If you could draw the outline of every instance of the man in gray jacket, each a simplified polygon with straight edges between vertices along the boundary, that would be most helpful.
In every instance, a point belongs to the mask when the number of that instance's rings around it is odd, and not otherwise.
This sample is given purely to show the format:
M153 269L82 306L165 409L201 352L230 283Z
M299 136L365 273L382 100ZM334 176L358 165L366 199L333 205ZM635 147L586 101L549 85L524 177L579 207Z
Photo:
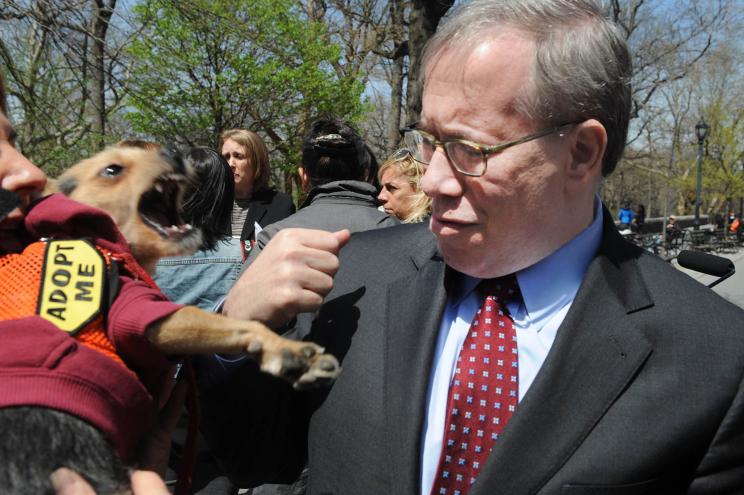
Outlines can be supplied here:
M348 229L351 233L400 224L396 218L378 210L377 189L368 182L371 166L375 160L356 131L348 123L331 119L322 119L314 122L303 144L302 161L298 171L303 188L309 194L298 212L265 228L258 234L256 243L246 263L251 263L276 233L283 229L297 227L318 229L331 232Z

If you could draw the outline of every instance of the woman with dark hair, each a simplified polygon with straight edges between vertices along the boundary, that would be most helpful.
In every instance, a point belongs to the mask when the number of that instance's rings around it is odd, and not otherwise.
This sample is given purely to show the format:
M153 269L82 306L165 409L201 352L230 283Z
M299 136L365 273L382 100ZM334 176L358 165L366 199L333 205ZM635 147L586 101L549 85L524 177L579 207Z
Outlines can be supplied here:
M194 305L206 310L212 310L216 302L224 296L237 278L242 264L242 255L239 240L230 236L234 191L233 172L223 157L215 150L203 147L196 147L188 150L183 157L185 164L192 168L193 175L184 197L182 214L185 221L201 231L202 243L200 250L192 256L163 258L157 264L154 279L163 292L173 301L183 304Z
M202 147L197 147L189 150L184 157L184 162L191 167L194 174L192 178L189 190L185 194L183 204L183 214L184 220L202 231L202 249L209 250L217 250L217 243L230 235L232 206L230 200L234 195L234 183L232 179L232 172L222 156L213 149Z
M249 251L255 241L256 231L270 224L287 217L296 211L290 195L269 188L270 166L268 150L263 140L255 132L244 129L233 129L223 132L220 138L220 152L228 163L234 175L235 188L234 205L232 217L232 236L240 239L244 244L245 251Z

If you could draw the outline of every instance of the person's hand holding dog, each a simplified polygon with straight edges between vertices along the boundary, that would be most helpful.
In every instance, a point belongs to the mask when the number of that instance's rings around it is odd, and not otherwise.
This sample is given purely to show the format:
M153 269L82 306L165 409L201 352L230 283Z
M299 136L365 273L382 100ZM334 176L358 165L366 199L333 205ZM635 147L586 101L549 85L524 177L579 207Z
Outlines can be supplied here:
M96 495L96 493L90 484L78 473L68 468L63 467L54 471L50 478L56 495ZM131 477L132 495L171 495L162 479L157 473L151 471L137 470L132 473Z
M284 229L275 235L256 259L244 272L229 292L223 308L223 315L244 320L256 320L275 328L286 323L299 313L316 311L320 306L324 297L333 287L333 278L339 267L338 252L349 241L350 235L348 229L332 233L318 230L302 229Z

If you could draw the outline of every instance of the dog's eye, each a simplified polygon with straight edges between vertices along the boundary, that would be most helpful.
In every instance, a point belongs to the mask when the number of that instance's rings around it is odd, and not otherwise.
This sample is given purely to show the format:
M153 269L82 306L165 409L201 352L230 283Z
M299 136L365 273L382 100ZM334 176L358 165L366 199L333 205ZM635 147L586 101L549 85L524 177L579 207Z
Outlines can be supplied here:
M100 175L104 177L114 177L120 174L125 169L121 165L115 164L110 164L100 172Z

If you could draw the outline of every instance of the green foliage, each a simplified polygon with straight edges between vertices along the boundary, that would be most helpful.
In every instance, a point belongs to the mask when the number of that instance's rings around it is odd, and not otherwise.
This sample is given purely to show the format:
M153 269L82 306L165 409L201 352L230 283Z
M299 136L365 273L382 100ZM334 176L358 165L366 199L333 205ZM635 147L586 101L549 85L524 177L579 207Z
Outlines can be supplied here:
M131 79L128 120L135 131L150 135L159 141L216 146L219 134L225 129L238 127L254 129L263 136L272 152L274 169L293 170L298 161L300 141L309 122L320 115L332 115L358 122L366 111L362 100L363 85L359 76L340 76L333 68L341 60L341 48L328 42L327 26L304 18L298 2L294 0L189 0L178 2L167 0L145 0L135 8L136 18L146 27L143 33L128 49L135 62Z
M62 37L62 33L42 29L36 19L24 18L16 23L5 19L0 25L0 71L5 79L9 102L9 116L13 123L18 136L16 142L19 149L50 176L55 177L72 164L98 151L102 140L100 134L91 132L86 107L86 88L90 81L74 56L62 50L68 45L59 46L49 40L58 37ZM78 39L72 34L66 33L65 41L74 47Z
M36 145L28 151L22 150L29 159L43 170L50 177L56 177L72 165L83 159L87 158L101 150L101 137L99 133L87 132L71 144L67 144L51 140L46 140ZM107 144L111 144L113 142L110 136L104 138Z
M711 124L710 132L708 140L708 151L703 162L703 185L708 197L711 202L721 204L731 199L744 196L744 143L739 140L744 133L744 109L739 109L737 114L736 108L722 107L718 101L709 110L708 120Z

